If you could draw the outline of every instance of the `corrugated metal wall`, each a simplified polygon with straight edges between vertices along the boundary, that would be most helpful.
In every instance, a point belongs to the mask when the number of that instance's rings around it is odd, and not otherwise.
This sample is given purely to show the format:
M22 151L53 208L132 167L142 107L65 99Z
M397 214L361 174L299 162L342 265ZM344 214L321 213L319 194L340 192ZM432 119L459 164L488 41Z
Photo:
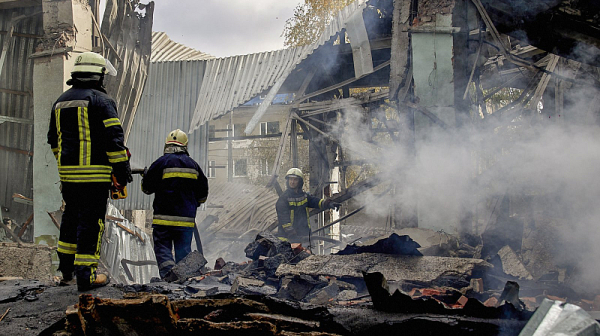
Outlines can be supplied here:
M174 62L159 62L150 64L149 74L127 144L132 154L131 162L133 167L140 167L149 166L155 160L163 154L164 141L168 133L177 128L187 131L191 121L204 74L206 61L176 61ZM142 194L140 186L141 178L137 175L131 185L128 186L128 198L124 200L113 201L116 207L123 210L131 210L152 209L153 196ZM190 135L188 149L192 158L198 162L205 172L207 156L207 144L205 126Z
M343 29L354 15L360 15L367 4L367 0L356 0L341 10L335 15L319 37L312 44L300 47L293 47L281 50L213 59L208 61L204 81L207 85L203 86L198 100L190 130L194 130L208 121L223 115L269 88L275 89L269 100L269 94L256 114L262 115L291 71L318 48L330 40L334 36Z
M5 32L9 30L12 18L24 15L28 17L18 21L15 26L11 42L8 49L0 78L0 115L5 116L33 120L33 60L28 57L34 52L38 37L43 34L42 15L29 16L41 10L41 6L13 9L15 10L0 10L0 31ZM3 214L22 224L32 212L32 206L14 202L12 198L12 193L20 193L27 197L32 198L33 146L33 123L29 124L17 123L7 121L0 124L0 205L5 206L10 210ZM8 38L6 33L0 33L0 54L5 51L3 49Z

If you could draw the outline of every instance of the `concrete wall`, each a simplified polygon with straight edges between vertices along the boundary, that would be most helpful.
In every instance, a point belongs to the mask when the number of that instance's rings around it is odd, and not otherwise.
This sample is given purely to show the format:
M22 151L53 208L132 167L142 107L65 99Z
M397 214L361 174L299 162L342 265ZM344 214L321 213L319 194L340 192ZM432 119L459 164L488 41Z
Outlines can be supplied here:
M34 107L34 168L33 180L34 210L34 242L55 246L58 230L51 220L47 212L59 209L62 203L59 187L59 180L56 162L50 147L47 143L47 135L52 105L61 93L68 88L65 83L70 76L76 53L92 50L91 33L92 21L90 9L86 3L78 0L42 1L44 13L44 38L38 51L31 57L35 58L33 77Z

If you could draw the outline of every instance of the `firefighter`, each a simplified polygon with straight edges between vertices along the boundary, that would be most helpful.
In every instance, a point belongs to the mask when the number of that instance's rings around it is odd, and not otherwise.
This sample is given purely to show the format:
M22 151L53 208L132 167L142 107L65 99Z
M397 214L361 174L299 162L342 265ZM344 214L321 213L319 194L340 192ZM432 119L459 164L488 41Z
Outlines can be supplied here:
M178 129L169 133L165 141L164 155L156 160L144 174L142 181L142 191L147 194L155 193L155 198L153 204L153 233L154 249L161 279L167 278L172 267L191 252L191 242L195 227L195 220L197 208L206 201L208 194L208 181L201 168L189 155L187 149L188 139L186 133ZM173 246L175 251L175 258L173 258L172 252Z
M124 144L123 130L119 121L115 101L106 93L103 84L105 74L116 75L116 70L101 55L91 52L85 52L77 56L71 76L66 85L72 86L60 96L52 107L48 136L48 140L57 161L62 195L65 205L61 223L58 245L59 269L63 275L61 285L74 284L73 273L75 273L78 290L83 291L107 285L110 279L105 275L97 272L100 257L101 241L104 230L104 221L111 182L111 175L115 177L118 187L122 188L132 181L128 151Z
M278 233L281 239L299 242L303 241L306 242L311 230L308 216L309 212L308 208L317 208L322 210L331 209L339 209L340 203L334 202L330 199L320 199L310 195L302 190L304 182L304 176L302 172L299 168L291 168L286 175L286 181L287 189L279 198L276 204L276 209L278 217Z

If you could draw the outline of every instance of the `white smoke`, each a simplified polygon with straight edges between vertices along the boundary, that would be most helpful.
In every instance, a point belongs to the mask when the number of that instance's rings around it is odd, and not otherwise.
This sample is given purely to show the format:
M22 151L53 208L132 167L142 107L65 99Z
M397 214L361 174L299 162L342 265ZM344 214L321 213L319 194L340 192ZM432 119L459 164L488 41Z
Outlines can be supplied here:
M332 130L340 135L342 149L354 158L363 158L375 164L386 177L385 184L394 185L397 193L394 199L375 197L376 192L367 192L355 198L367 205L366 212L375 215L387 214L391 203L409 208L419 204L419 223L434 229L456 232L458 222L480 202L497 195L530 195L542 197L552 204L544 204L544 209L552 209L562 236L555 239L562 256L555 256L556 262L565 262L580 269L580 280L586 284L599 284L600 273L594 265L600 250L600 208L597 204L600 200L600 127L588 94L584 99L579 99L560 116L549 117L542 112L506 121L476 120L475 124L489 127L470 126L446 131L436 126L427 127L427 136L417 139L413 158L408 142L402 142L376 146L370 142L371 135L360 109L346 109L344 118ZM410 134L410 130L404 127L399 133ZM491 122L499 123L489 128Z

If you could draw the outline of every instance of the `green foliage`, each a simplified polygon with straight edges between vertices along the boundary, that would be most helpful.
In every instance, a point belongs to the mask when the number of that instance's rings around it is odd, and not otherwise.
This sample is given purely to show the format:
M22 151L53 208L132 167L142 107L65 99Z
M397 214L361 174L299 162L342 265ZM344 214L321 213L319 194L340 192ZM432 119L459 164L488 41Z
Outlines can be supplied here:
M283 35L285 39L284 44L286 47L293 46L301 46L310 44L319 36L331 19L338 11L354 1L355 0L305 0L304 3L299 4L295 9L293 17L287 20L284 28Z
M501 89L493 95L486 101L492 109L492 111L496 110L505 106L516 100L522 93L524 91L521 89L506 87ZM483 95L485 96L494 89L484 90Z

